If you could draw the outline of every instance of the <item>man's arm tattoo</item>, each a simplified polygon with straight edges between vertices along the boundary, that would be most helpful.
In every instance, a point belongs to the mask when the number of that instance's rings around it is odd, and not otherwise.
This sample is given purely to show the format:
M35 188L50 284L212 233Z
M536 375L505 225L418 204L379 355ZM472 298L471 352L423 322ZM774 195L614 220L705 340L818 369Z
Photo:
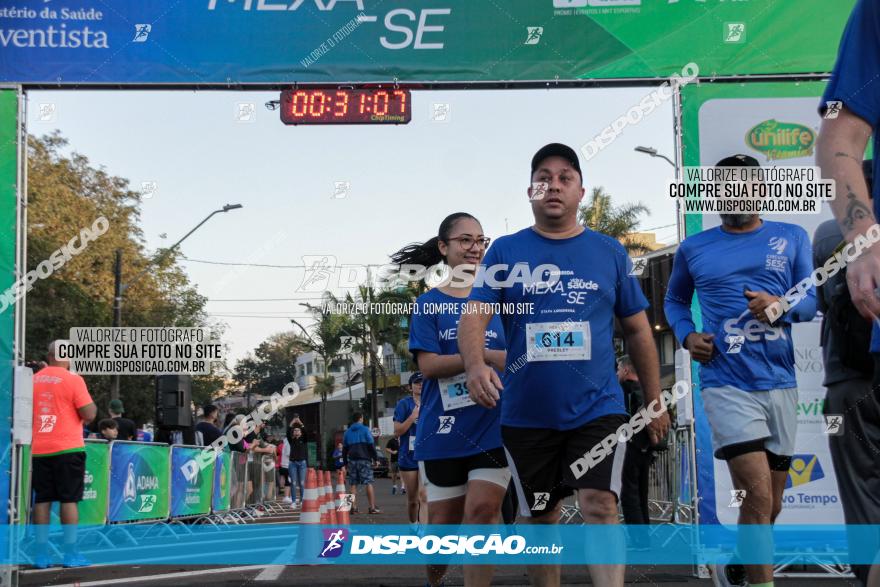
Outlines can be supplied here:
M853 160L859 164L861 167L862 161L862 159L853 155L839 151L835 153L835 157L844 157L849 158Z
M844 217L839 223L844 232L848 232L852 230L857 222L864 220L873 221L873 213L863 201L859 200L849 184L846 184L847 192L846 196L848 201Z

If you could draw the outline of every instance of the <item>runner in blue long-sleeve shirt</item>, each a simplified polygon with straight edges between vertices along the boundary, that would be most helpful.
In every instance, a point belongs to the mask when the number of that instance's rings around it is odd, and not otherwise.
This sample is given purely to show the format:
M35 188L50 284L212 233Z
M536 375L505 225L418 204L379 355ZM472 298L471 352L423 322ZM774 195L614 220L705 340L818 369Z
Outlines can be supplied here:
M722 225L684 239L676 254L664 306L666 318L681 343L701 365L702 398L712 434L715 456L727 462L735 488L746 491L739 513L739 524L772 524L781 510L783 493L794 448L797 424L797 393L791 323L811 321L816 311L815 289L811 286L790 309L774 320L771 308L812 272L811 246L807 231L793 224L765 221L752 214L721 214ZM718 565L712 572L716 585L739 585L748 574L749 585L773 583L771 565ZM717 167L758 167L758 162L748 155L735 155L718 162ZM691 312L691 303L695 290L701 307L703 330L698 333Z

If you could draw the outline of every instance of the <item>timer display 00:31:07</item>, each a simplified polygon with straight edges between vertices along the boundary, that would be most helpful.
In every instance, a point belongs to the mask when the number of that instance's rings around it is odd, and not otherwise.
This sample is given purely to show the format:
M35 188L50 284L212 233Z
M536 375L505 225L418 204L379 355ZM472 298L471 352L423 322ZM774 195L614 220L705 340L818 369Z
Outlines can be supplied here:
M283 91L281 97L281 119L283 123L292 125L305 124L407 124L411 119L410 91L402 89L299 89Z

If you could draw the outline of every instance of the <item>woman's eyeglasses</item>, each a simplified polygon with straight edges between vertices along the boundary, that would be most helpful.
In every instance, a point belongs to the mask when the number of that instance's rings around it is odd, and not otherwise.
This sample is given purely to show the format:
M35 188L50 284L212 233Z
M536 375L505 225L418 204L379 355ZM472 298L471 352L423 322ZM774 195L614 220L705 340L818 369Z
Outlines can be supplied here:
M479 243L483 248L487 248L491 240L489 237L482 237L476 238L469 236L461 236L459 237L450 238L446 241L459 241L461 245L465 250L469 250L473 248L475 244Z

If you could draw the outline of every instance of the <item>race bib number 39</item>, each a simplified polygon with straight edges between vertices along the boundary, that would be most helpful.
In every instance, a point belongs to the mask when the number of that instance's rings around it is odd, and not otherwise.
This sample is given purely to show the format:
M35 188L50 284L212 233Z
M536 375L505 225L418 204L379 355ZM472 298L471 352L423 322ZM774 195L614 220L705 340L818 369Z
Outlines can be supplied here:
M470 399L466 385L466 374L463 373L456 376L439 380L439 385L441 394L441 398L444 411L448 411L459 408L475 405L475 403Z
M528 361L558 361L591 360L591 342L590 323L586 321L567 321L563 322L533 323L527 324L526 333L527 338L526 345Z

